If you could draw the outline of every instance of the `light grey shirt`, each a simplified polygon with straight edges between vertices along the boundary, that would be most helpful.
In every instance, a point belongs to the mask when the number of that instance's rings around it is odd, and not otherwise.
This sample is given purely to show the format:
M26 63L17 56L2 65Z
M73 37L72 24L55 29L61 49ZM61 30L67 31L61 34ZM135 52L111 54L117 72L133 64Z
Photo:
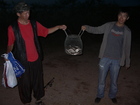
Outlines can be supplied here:
M116 22L109 22L107 23L106 23L102 25L97 27L93 27L88 25L85 25L86 29L87 32L95 34L104 34L102 43L100 48L99 57L100 58L102 58L104 54L107 44L108 38L108 34L109 36L110 31ZM120 62L120 66L122 66L126 65L128 68L130 65L130 58L131 42L131 31L125 24L124 27L124 35L122 49Z

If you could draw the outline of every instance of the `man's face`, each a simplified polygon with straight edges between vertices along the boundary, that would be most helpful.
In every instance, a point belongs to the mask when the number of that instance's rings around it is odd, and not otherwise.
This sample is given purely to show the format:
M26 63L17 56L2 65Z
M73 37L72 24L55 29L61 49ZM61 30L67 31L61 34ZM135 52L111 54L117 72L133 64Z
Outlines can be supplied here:
M30 15L30 11L24 11L21 13L17 13L17 15L20 19L27 20L28 20Z
M128 14L123 12L120 12L118 15L118 23L122 24L126 23L124 22L129 19Z

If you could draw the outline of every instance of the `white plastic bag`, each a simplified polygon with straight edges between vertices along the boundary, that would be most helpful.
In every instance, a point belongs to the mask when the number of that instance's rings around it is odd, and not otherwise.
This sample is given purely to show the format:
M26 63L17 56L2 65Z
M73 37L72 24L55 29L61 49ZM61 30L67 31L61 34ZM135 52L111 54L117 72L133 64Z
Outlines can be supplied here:
M14 71L12 65L10 61L6 61L4 64L4 69L3 73L2 84L5 86L3 87L8 87L12 88L16 86L17 84L17 79Z

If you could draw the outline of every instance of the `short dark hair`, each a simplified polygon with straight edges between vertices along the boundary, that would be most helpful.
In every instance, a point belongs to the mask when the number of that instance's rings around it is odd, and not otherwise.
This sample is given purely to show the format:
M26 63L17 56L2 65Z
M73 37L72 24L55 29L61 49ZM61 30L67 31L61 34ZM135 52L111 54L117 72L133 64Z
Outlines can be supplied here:
M127 13L129 18L130 14L130 8L128 7L122 7L120 8L118 13L123 12L123 13Z
M15 7L14 9L16 13L21 13L25 11L29 11L30 10L30 6L29 6L24 2L19 2Z

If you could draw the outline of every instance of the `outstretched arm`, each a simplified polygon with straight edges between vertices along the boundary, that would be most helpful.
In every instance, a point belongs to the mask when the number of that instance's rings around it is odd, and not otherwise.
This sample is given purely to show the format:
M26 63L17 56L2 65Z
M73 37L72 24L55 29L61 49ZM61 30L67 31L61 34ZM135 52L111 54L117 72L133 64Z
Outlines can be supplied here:
M50 28L48 28L49 30L48 34L50 34L58 30L59 29L65 30L67 27L66 25L60 25Z
M103 34L105 31L105 29L108 23L106 23L100 26L95 27L87 25L85 25L81 26L81 30L86 31L93 34Z

